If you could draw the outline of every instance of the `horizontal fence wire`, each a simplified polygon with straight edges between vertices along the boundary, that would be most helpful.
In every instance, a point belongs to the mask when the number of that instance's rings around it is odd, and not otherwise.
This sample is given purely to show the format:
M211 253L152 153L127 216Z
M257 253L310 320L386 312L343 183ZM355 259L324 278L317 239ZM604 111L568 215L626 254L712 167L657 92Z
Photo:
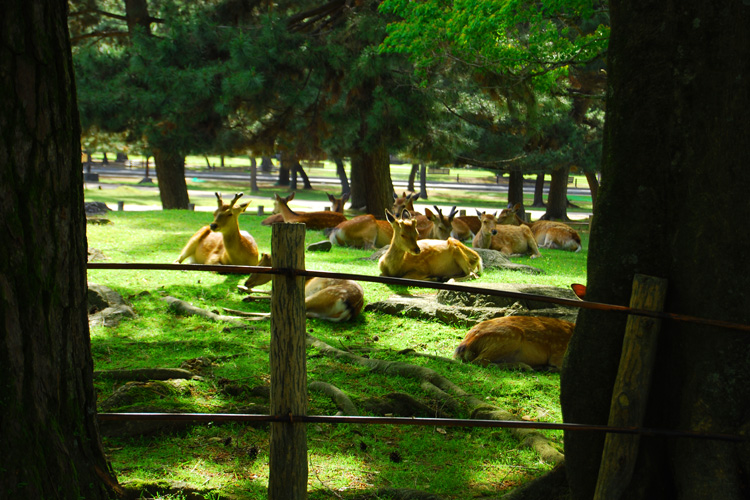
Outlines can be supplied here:
M750 326L726 321L702 318L688 315L632 308L625 306L523 293L450 283L446 283L400 278L297 269L276 268L261 266L212 265L194 264L114 263L100 263L88 262L88 269L131 270L167 270L190 271L210 271L228 274L278 274L308 277L319 277L371 282L409 287L418 287L504 297L556 304L574 308L616 312L659 319L663 319L749 332Z
M662 429L566 423L530 422L526 421L392 417L329 416L293 415L282 416L247 414L170 413L100 413L96 416L102 421L146 420L151 421L238 422L363 424L514 428L549 430L600 432L658 437L673 437L705 439L734 442L747 442L750 438L743 436ZM102 263L88 262L87 269L118 270L161 270L217 272L228 274L272 274L354 280L396 285L455 291L504 297L550 303L571 307L624 313L661 319L666 319L750 332L750 326L717 320L706 319L685 315L631 308L623 306L492 289L456 284L388 277L259 266L141 263Z
M383 425L401 425L447 427L512 428L519 428L539 430L586 431L660 437L672 437L705 439L735 442L747 442L749 437L715 433L707 433L651 428L625 427L585 424L538 422L506 420L460 419L434 418L346 416L284 415L279 416L256 414L166 413L100 413L96 415L100 421L126 421L131 420L197 422L231 422L292 423L366 424Z

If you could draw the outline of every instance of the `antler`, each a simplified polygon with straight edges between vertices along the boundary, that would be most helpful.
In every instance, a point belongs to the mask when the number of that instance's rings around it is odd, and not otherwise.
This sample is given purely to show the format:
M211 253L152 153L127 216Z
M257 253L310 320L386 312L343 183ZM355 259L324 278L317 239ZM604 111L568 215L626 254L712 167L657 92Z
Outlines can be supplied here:
M233 199L231 203L229 204L229 208L231 209L239 198L243 196L244 193L242 192L235 194Z
M221 193L217 192L215 192L216 197L218 202L218 208L220 208L223 206L223 202Z
M455 216L458 211L457 208L457 206L453 206L450 213L448 217L449 220L452 220Z

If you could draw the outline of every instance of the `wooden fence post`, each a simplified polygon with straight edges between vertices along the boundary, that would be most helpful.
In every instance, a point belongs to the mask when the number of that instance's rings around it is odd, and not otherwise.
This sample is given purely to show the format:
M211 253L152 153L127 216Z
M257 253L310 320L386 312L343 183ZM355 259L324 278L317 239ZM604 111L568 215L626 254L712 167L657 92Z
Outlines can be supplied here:
M271 378L270 415L306 415L307 395L304 277L281 274L274 274L272 282L270 364ZM307 482L308 476L307 457L306 424L301 422L287 423L270 423L269 483L268 500L301 500L307 498ZM276 223L272 225L272 264L274 268L305 269L304 252L305 224Z
M660 328L660 319L629 315L627 321L618 374L613 391L608 425L620 427L641 427L643 423L655 358L658 333ZM615 500L621 498L631 480L638 451L640 436L636 435L610 433L606 435L594 500ZM631 308L659 311L663 310L666 294L667 280L643 275L635 275L630 304Z

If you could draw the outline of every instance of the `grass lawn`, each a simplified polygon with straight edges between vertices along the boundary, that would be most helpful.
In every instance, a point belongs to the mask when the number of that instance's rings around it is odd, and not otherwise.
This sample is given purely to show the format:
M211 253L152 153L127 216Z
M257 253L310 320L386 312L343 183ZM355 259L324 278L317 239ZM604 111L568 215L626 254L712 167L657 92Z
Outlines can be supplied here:
M203 363L200 380L146 384L113 411L130 411L145 407L184 412L240 412L269 402L256 388L269 385L268 351L270 340L268 320L248 321L244 328L193 317L182 317L170 312L163 298L170 295L205 309L221 312L226 308L251 312L269 312L268 301L245 302L237 289L246 276L210 273L133 270L89 270L89 282L106 285L124 295L138 315L113 327L95 326L90 329L95 370L192 366ZM522 447L508 430L480 428L313 424L308 425L309 499L350 498L382 488L408 488L426 491L447 499L494 498L552 468L533 451ZM468 327L365 312L354 321L336 325L308 318L307 333L334 347L361 356L412 364L432 369L476 397L526 420L560 422L559 373L519 372L448 362ZM268 429L266 425L213 424L195 426L178 431L128 438L104 438L105 450L120 481L128 485L182 482L206 498L265 499L268 473ZM87 225L88 246L103 253L106 262L142 262L165 263L174 261L189 236L212 219L206 212L178 211L110 212L111 225ZM407 393L426 405L434 415L444 413L456 418L470 418L467 407L445 408L415 378L373 371L358 364L332 358L309 348L307 362L308 380L330 383L345 393L365 416L374 401L392 393ZM540 268L545 273L534 275L510 271L487 271L478 283L524 282L566 287L573 282L584 283L588 233L581 230L584 250L578 254L542 249L542 258L514 257L510 260ZM330 253L306 253L306 268L377 276L377 261L364 260L370 251L334 247ZM111 206L124 199L127 204L158 204L152 193L128 185L114 189L88 189L86 201L105 201ZM241 216L241 228L253 234L262 251L270 251L271 229L260 224L262 217L250 214ZM339 410L328 396L310 391L308 414L331 415ZM95 381L100 406L110 410L111 396L124 382L104 377ZM406 290L364 282L366 302L374 302ZM238 187L205 184L200 189L234 192ZM561 448L562 432L544 431L557 447ZM322 233L310 231L305 237L308 244L324 239ZM435 193L430 203L451 199L452 194ZM158 498L186 498L177 494L160 493ZM461 202L477 199L477 193L466 193ZM409 288L410 293L429 294L433 291ZM297 196L325 196L321 190ZM275 191L266 186L264 196Z

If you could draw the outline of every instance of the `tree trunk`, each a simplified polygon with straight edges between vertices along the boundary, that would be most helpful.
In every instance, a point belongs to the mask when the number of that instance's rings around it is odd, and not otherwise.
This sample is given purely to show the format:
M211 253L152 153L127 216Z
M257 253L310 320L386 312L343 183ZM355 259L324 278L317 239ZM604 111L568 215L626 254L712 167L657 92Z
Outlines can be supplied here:
M184 156L177 153L155 149L154 154L156 172L160 195L163 209L187 209L189 201L185 176Z
M294 166L294 170L295 174L299 174L303 180L303 189L307 189L309 190L313 189L308 176L301 165L299 161L295 161Z
M286 157L287 156L283 154L279 162L279 174L277 184L279 186L290 186L290 171L291 173L290 164L290 159Z
M413 163L410 172L408 179L408 183L407 190L411 192L415 192L415 178L420 166L419 163Z
M86 260L87 256L79 124L67 23L67 2L31 2L13 0L5 2L0 25L0 133L0 173L1 177L0 230L5 237L0 241L0 346L0 427L2 434L2 453L0 457L0 497L21 499L54 498L112 499L118 486L110 474L99 437L87 316Z
M385 209L390 209L393 202L393 185L391 181L389 155L386 147L380 147L377 151L371 152L360 151L352 155L352 197L356 194L362 196L367 212L379 217L384 217ZM352 206L357 207L361 206L358 201L352 201Z
M585 175L589 185L592 201L592 206L595 207L598 195L599 185L598 178L597 180L596 172L592 172L586 171Z
M346 172L343 161L339 158L336 158L334 161L336 165L336 171L341 183L341 193L343 197L343 195L351 192Z
M523 195L524 178L520 170L515 168L510 170L509 174L508 197L508 205L513 206L519 203L523 205L524 198Z
M424 200L428 198L427 192L426 179L427 175L426 174L426 165L423 163L421 163L420 168L420 198Z
M260 167L262 172L267 173L271 173L273 169L273 163L270 157L264 156L262 158Z
M129 35L132 36L135 29L140 29L145 33L150 34L150 25L151 19L148 10L148 0L125 0L126 19Z
M109 165L108 157L106 152L103 153L103 157L102 164L105 165Z
M545 174L540 172L537 176L535 183L534 196L533 200L532 207L545 208L544 197Z
M251 192L256 194L259 190L257 183L257 163L255 157L250 156L250 176Z
M750 234L737 224L750 219L750 203L736 203L750 184L750 149L747 141L750 125L745 115L750 103L747 87L747 65L737 62L750 60L750 10L740 2L728 3L718 12L713 4L696 0L677 3L650 2L637 8L621 0L610 1L611 32L608 54L608 95L602 175L606 180L599 192L588 257L587 300L626 305L635 273L667 278L666 311L750 325L746 255L750 254ZM663 321L644 427L747 435L750 406L750 387L740 374L748 373L747 333L675 321ZM748 498L750 461L745 445L720 441L643 436L640 443L638 461L623 498L740 499ZM563 369L561 395L564 421L606 425L620 354L625 316L582 309ZM594 491L604 439L604 434L565 432L566 465L573 499L591 499Z
M547 209L543 218L547 220L560 220L565 221L569 220L567 214L567 190L569 167L562 167L556 169L551 172L551 178L547 204Z

